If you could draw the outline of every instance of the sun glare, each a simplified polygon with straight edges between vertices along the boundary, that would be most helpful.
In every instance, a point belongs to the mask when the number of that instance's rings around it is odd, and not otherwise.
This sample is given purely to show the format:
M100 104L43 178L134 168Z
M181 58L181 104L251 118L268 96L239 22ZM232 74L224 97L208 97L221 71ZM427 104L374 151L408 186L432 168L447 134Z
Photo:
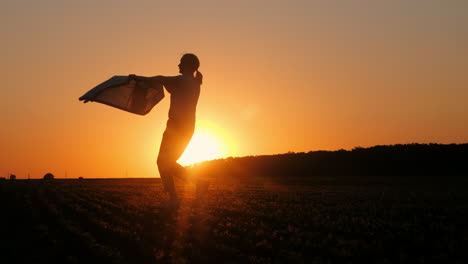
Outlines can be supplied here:
M185 166L202 161L209 160L226 157L228 155L232 155L232 149L231 145L229 141L224 134L218 129L208 123L202 121L197 124L197 128L190 142L185 151L181 157L178 161L181 164Z

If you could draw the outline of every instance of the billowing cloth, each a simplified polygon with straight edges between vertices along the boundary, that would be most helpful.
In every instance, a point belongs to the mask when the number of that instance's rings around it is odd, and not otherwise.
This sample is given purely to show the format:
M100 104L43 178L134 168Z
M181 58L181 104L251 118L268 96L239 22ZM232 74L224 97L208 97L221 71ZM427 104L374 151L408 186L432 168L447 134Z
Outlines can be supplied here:
M150 112L151 109L164 98L164 92L163 85L149 81L137 81L133 80L128 83L128 76L113 76L113 77L90 90L78 99L86 103L89 101L102 103L122 110L141 115L145 115Z

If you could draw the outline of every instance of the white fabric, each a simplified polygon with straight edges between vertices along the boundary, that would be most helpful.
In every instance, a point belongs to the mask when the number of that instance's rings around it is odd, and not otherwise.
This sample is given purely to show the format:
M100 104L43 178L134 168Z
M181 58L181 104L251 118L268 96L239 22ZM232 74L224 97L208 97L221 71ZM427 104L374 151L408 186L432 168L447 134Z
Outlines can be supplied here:
M164 98L164 90L162 84L155 84L148 81L138 81L133 80L128 83L128 76L113 76L113 77L90 90L78 99L86 103L89 101L102 103L122 110L141 115L145 115L158 103Z

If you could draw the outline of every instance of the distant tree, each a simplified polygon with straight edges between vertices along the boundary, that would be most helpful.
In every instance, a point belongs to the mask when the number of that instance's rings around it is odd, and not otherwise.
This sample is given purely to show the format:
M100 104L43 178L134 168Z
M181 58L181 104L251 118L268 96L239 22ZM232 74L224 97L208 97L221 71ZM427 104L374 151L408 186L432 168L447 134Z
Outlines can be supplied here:
M53 180L54 179L54 175L51 173L46 173L43 178L45 180Z
M83 177L80 177L77 179L82 180L83 180Z
M16 175L12 174L9 176L10 181L11 180L16 180Z
M412 144L381 145L365 148L359 146L349 150L342 149L335 151L311 151L307 153L294 153L290 152L283 154L271 155L249 156L214 160L199 163L189 169L196 173L214 179L232 180L236 181L255 178L265 178L281 180L289 180L295 178L308 178L316 176L371 176L375 177L388 176L392 177L423 176L435 176L468 175L468 166L466 166L466 158L468 154L468 143L462 144L440 144L434 143L426 144L410 143Z

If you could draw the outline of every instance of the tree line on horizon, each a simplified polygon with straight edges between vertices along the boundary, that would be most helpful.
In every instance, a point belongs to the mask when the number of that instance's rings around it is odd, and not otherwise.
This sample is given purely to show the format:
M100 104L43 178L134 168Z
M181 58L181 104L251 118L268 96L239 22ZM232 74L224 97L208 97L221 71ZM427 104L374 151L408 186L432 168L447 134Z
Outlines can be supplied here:
M198 163L188 167L191 172L208 178L237 180L257 178L268 178L280 180L297 179L305 179L316 176L390 176L394 177L411 176L447 176L468 175L468 143L460 144L438 144L434 143L426 144L414 143L410 144L380 145L366 148L358 147L351 150L319 151L301 152L297 153L289 152L284 154L270 155L250 156L212 160Z

